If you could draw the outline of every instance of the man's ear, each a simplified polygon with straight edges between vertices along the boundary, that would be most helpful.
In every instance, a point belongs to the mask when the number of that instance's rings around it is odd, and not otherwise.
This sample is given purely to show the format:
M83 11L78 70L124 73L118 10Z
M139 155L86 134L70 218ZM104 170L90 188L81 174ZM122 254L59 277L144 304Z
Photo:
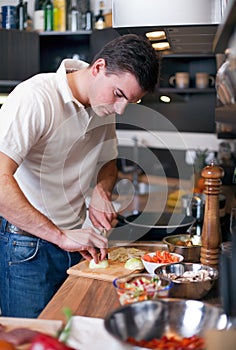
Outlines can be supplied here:
M103 70L105 70L106 64L105 60L102 58L100 58L96 60L93 64L91 68L91 71L94 76L95 76L100 72Z

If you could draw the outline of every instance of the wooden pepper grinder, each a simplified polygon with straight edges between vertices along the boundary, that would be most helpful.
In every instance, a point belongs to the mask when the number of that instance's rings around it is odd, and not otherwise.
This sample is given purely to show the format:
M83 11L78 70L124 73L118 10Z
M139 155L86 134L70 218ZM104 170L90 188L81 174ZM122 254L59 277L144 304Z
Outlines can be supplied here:
M218 268L220 250L221 238L221 233L219 213L219 199L220 187L222 183L221 180L224 174L224 170L220 167L215 165L213 160L210 165L207 166L202 170L201 175L205 180L204 184L205 186L204 192L206 196L205 203L205 208L203 225L202 234L202 240L201 255L200 259L202 264L208 265Z

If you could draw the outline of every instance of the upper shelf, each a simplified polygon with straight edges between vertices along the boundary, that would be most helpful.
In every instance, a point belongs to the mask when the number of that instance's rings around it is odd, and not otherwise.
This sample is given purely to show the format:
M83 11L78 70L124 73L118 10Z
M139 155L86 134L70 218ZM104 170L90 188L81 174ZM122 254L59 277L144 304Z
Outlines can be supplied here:
M232 35L236 27L236 0L232 0L229 4L228 10L227 11L224 16L223 21L219 26L214 39L213 44L213 51L216 53L224 53L227 48L230 38Z
M68 35L72 36L81 35L91 35L92 31L89 31L82 30L78 31L66 31L62 32L56 31L44 31L39 33L40 36L64 36Z
M14 87L20 83L22 81L18 80L0 80L0 86L9 87Z
M206 88L202 89L196 88L172 88L164 87L166 88L160 87L158 90L159 93L168 93L185 94L199 94L212 93L216 93L216 92L215 88Z

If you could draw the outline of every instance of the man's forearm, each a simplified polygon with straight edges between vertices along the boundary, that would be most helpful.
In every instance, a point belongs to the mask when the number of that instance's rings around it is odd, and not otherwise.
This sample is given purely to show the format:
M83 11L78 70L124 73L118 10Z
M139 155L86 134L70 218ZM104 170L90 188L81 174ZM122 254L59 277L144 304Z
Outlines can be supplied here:
M13 176L9 174L1 174L0 177L0 211L1 215L5 218L10 222L18 227L43 239L46 239L53 243L58 242L62 233L49 219L32 206L24 195Z
M98 174L97 183L97 185L98 189L105 193L108 199L111 200L111 197L114 186L117 180L117 175L118 173L116 164L116 160L112 160L105 164L100 170Z

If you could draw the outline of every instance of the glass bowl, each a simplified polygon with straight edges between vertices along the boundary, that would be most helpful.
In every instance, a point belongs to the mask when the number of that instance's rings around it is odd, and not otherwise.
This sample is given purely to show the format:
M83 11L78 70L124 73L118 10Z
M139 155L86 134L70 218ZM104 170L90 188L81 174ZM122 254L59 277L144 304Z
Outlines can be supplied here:
M120 304L123 305L141 301L146 300L154 300L160 298L164 298L169 296L169 292L172 285L172 280L164 276L158 276L154 274L140 273L135 273L118 277L113 281L113 286L114 286L118 296Z

